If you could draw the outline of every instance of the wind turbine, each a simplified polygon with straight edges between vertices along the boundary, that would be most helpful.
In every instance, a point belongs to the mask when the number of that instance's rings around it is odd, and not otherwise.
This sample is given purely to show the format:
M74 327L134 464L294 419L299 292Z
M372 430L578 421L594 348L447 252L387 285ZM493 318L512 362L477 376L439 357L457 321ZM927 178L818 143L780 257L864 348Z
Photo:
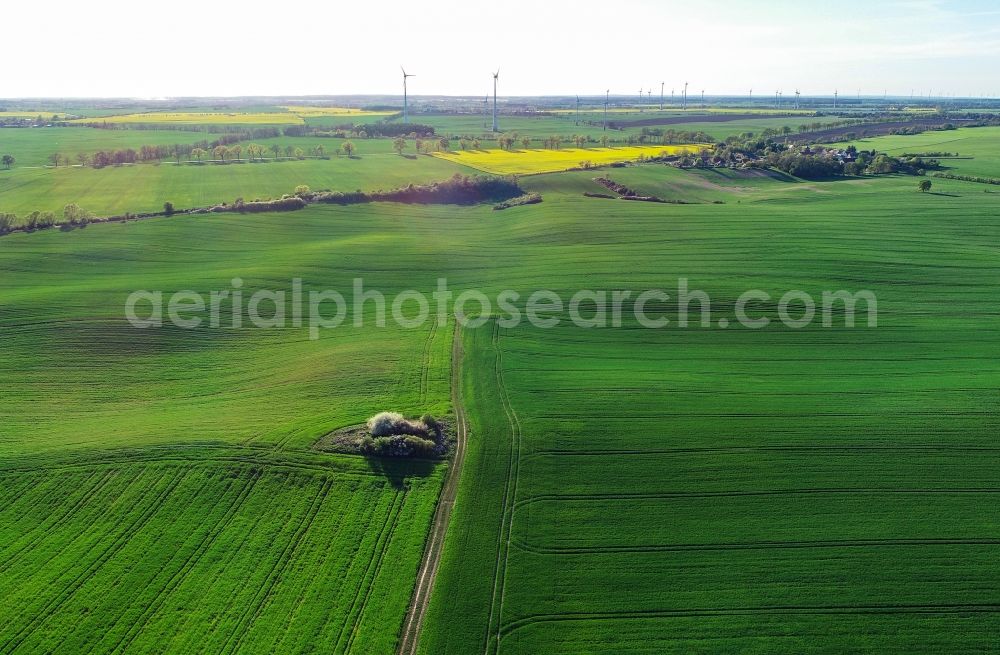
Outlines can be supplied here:
M407 80L410 77L416 76L413 74L408 74L401 65L401 70L403 75L404 95L404 111L403 120L404 124L408 123L408 103Z
M705 90L703 89L701 93L702 103L703 109L705 106Z
M576 124L579 125L579 120L580 102L580 98L578 94L576 97Z
M835 90L834 97L834 109L838 108L838 104L839 90Z
M800 109L800 92L797 88L795 92L796 100L796 109Z
M660 112L661 111L663 110L664 98L665 82L661 82L660 108Z
M752 105L753 101L753 88L751 88L749 94L749 104Z
M494 86L493 99L493 114L492 131L495 133L499 131L497 113L497 88L499 72L499 67L493 75Z
M780 108L780 91L776 91L775 93L776 103L776 108Z
M683 104L682 106L683 110L686 110L687 104L687 92L689 83L685 81L685 84L683 94Z
M604 106L604 113L603 130L606 131L607 129L608 110L609 98L610 91L609 88L606 92L606 100Z

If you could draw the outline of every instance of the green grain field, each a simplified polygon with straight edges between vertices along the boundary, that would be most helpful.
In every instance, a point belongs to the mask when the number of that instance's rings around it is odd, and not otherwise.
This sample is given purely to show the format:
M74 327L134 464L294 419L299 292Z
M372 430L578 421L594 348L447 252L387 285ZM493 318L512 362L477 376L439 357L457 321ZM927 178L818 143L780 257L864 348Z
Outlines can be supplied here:
M674 298L679 277L711 296L711 325L680 328L677 302L656 304L668 327L581 328L565 320L553 328L485 326L462 330L461 393L471 429L458 493L418 651L427 655L727 653L990 653L1000 632L1000 395L1000 333L996 324L1000 271L1000 197L973 183L934 179L934 193L917 193L915 177L889 176L810 182L763 171L689 171L649 164L599 173L673 205L584 197L605 191L591 170L539 175L521 181L545 201L497 213L490 206L322 205L280 214L181 216L0 236L0 593L0 652L395 653L448 463L385 460L318 452L317 439L383 410L452 416L452 321L410 329L372 324L372 306L350 307L345 324L310 340L308 327L133 327L124 320L124 301L132 290L180 290L260 289L349 290L356 277L388 296L410 289L430 293L444 277L452 290L558 292L664 289ZM71 201L100 214L285 194L300 184L348 191L435 180L469 169L430 157L400 158L387 140L359 141L359 159L0 171L0 210L56 210ZM748 288L769 292L870 289L878 297L878 325L789 328L778 322L776 301L753 306L772 325L755 331L735 325L735 301ZM926 135L873 141L881 149L954 149L977 158L953 165L988 174L993 130L950 132L968 143L946 146Z

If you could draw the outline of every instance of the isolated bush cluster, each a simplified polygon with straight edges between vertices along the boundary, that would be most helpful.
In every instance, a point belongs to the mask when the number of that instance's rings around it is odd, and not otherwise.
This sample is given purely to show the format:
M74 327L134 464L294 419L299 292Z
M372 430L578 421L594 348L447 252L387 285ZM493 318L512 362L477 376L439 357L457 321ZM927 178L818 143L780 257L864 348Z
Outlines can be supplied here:
M385 457L434 457L442 455L448 450L444 442L442 425L431 415L426 413L418 419L409 419L397 412L382 412L370 418L367 422L368 434L359 442L359 450L364 454Z
M428 435L429 427L422 422L408 419L401 414L394 412L382 412L370 418L366 424L372 437L378 437L398 435L410 435L423 437Z

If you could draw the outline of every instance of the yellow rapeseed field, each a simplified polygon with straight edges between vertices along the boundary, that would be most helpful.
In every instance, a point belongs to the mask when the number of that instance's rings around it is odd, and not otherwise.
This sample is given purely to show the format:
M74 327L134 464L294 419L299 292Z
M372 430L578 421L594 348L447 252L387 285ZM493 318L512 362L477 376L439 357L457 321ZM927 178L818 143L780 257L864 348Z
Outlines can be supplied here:
M700 144L684 145L667 145L579 148L570 148L555 150L527 149L514 149L510 151L496 149L463 151L435 152L434 156L465 165L484 172L503 175L513 174L522 175L556 172L582 166L586 162L595 165L604 165L621 161L633 161L646 157L655 157L663 153L674 155L689 153L693 154L708 146Z
M284 106L283 108L296 115L303 117L348 116L387 116L399 113L391 110L385 110L373 111L355 108L341 107L322 107L300 106Z

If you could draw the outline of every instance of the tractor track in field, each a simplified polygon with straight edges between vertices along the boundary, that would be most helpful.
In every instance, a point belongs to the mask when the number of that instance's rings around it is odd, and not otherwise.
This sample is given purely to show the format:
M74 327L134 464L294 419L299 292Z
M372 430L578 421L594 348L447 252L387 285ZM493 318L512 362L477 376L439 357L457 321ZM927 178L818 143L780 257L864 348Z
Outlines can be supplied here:
M858 444L844 444L842 445L778 445L715 447L699 447L656 449L646 449L558 450L554 449L538 450L529 455L530 458L549 457L589 457L634 456L646 457L653 455L688 456L694 454L750 454L759 452L802 453L806 454L821 453L827 454L880 452L905 454L1000 453L1000 448L939 444L919 444L895 446L877 446Z
M243 455L206 453L205 455L159 454L153 452L146 454L129 454L113 455L97 459L75 463L70 462L53 465L39 464L5 469L5 472L23 473L42 472L49 474L84 470L98 467L123 465L127 466L148 464L155 465L189 465L193 467L208 467L218 464L229 464L273 470L280 470L326 474L335 473L342 475L373 478L384 477L381 473L366 470L349 468L337 469L328 462L309 463L305 462L268 460L255 457L251 454Z
M456 425L456 444L454 456L446 475L432 522L432 527L419 569L411 601L405 617L397 651L398 655L415 655L418 649L420 634L438 571L444 543L457 493L466 451L468 425L462 397L462 364L463 352L461 326L456 322L453 338L451 372L451 393Z
M215 523L205 534L197 546L187 557L180 568L174 572L152 601L133 622L133 624L110 653L126 652L134 641L141 634L149 619L157 613L167 600L169 595L182 584L204 555L216 541L219 536L228 526L251 494L261 475L253 475L243 484L232 503Z
M886 605L774 606L739 608L717 608L610 612L542 614L523 617L503 626L503 636L508 636L519 629L540 623L552 623L578 621L605 621L671 618L704 618L742 616L753 617L773 615L860 615L917 614L994 614L1000 612L1000 606L994 603L970 604L910 605L906 604Z
M285 571L295 556L301 544L305 539L333 484L332 479L326 479L311 502L290 539L268 573L263 588L254 596L252 609L243 614L221 650L221 653L226 654L238 651L243 639L248 633L270 599L275 588L283 576Z
M347 654L351 652L373 589L381 573L384 560L393 540L399 521L399 516L406 502L408 490L404 489L397 493L393 506L387 516L386 523L388 530L377 549L374 565L370 575L366 573L367 585L364 578L358 589L349 616L351 627L343 652ZM360 598L360 605L354 613L354 609ZM354 615L351 621L350 614Z
M394 495L383 519L371 551L371 555L357 586L345 617L345 621L341 624L333 650L337 653L347 653L361 617L370 590L378 575L384 555L394 532L399 512L405 500L406 490L397 490ZM345 634L347 640L341 649L341 644L345 638Z
M793 549L879 548L892 547L935 546L1000 546L1000 538L944 538L912 539L898 538L900 539L863 539L800 541L773 541L733 543L677 544L656 544L631 546L605 545L566 547L537 546L520 539L515 542L519 548L531 553L547 555L571 555L710 551Z
M503 376L503 356L499 323L494 323L493 344L496 353L495 366L495 374L498 393L510 428L511 444L507 480L503 500L503 509L499 539L489 618L483 653L490 655L491 645L495 643L494 653L500 653L503 605L505 598L507 569L512 538L514 516L519 475L519 465L521 454L521 428L519 420L510 402Z
M431 326L427 337L425 341L422 356L422 366L419 384L419 397L421 406L425 406L427 399L430 381L430 375L434 343L437 334L439 321L436 319L431 322Z
M85 538L88 534L86 531L81 533L77 533L70 539L60 544L57 551L52 556L52 561L59 561L67 551L75 546L80 540ZM124 496L134 488L149 483L144 477L146 472L143 473L128 481L122 489L118 491L118 496ZM160 477L155 479L158 480L165 478L160 471ZM4 572L0 571L0 578ZM4 651L0 648L0 654ZM65 572L71 569L64 569ZM81 507L86 508L86 504Z
M811 495L839 495L843 494L874 495L890 495L894 494L915 495L935 495L1000 494L1000 488L987 487L949 488L871 488L811 488L764 490L736 490L689 492L610 493L600 494L545 494L528 497L518 501L515 506L520 507L541 502L590 502L662 500L675 500L717 498Z
M138 516L128 525L124 531L115 537L107 547L64 587L61 593L47 602L31 620L27 622L19 631L0 647L0 653L16 652L20 645L35 629L46 621L99 569L130 541L132 537L154 516L163 503L175 490L188 473L184 472L171 477L148 505L142 508Z
M82 495L60 512L55 513L54 521L47 524L43 523L38 526L36 535L20 546L16 551L4 556L4 560L0 566L0 575L6 573L19 559L22 554L32 549L47 537L52 532L74 517L79 509L86 505L90 499L99 494L107 485L113 477L113 471L108 471L101 475L96 474L90 477L99 477L98 481L86 490Z

